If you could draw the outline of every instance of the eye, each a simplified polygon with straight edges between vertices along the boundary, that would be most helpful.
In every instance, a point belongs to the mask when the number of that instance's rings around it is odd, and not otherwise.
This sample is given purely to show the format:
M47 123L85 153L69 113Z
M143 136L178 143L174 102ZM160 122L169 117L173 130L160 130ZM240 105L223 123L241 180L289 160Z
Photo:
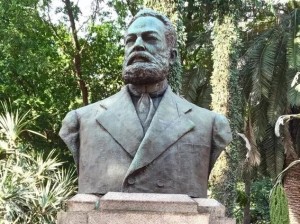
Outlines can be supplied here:
M154 42L158 40L158 38L154 35L149 34L145 34L144 36L143 34L143 40L147 42Z
M136 38L137 37L131 36L130 36L125 39L125 43L126 45L131 43L135 42Z

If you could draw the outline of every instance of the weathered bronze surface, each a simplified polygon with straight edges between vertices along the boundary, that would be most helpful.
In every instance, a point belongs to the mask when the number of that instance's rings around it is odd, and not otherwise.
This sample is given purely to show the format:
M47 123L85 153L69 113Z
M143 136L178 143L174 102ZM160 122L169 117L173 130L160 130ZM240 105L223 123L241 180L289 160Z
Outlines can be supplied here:
M209 173L214 163L221 152L232 139L229 125L227 119L223 116L192 104L172 92L167 83L167 78L170 68L177 59L176 33L171 23L165 16L150 10L141 10L133 19L129 26L125 36L125 58L123 66L123 77L127 85L122 88L120 92L108 98L90 105L69 112L63 121L60 135L73 154L79 173L79 193L91 193L104 194L110 191L157 193L174 193L187 194L193 197L207 197L207 185Z

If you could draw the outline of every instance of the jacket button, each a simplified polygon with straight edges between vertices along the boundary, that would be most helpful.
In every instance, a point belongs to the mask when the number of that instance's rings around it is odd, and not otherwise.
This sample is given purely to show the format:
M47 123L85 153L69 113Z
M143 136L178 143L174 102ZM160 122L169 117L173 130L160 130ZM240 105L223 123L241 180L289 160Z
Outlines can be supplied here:
M161 188L164 187L164 184L162 180L158 180L157 182L157 186Z
M135 178L131 177L129 178L128 178L127 182L129 183L127 184L133 185L135 182Z

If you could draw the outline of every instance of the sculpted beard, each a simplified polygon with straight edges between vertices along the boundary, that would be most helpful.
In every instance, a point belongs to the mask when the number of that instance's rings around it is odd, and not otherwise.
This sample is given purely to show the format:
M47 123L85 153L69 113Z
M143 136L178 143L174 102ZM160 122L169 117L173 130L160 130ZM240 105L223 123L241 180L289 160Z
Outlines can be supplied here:
M122 75L125 83L129 83L137 85L150 84L154 84L164 80L167 76L169 71L169 61L167 55L157 55L155 58L150 54L146 52L134 52L128 56L125 60L123 64L123 68ZM133 61L137 59L141 59L141 61L135 62Z

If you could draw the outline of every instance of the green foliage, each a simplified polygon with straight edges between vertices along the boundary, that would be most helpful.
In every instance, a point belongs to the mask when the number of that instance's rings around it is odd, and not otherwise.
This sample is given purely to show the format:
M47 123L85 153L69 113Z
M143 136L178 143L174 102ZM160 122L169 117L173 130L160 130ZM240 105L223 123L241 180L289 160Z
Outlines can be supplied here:
M62 164L54 154L55 149L47 156L36 152L20 139L20 134L25 131L25 127L28 123L27 116L28 112L19 117L18 111L13 111L3 104L4 113L0 113L0 147L3 155L0 160L0 223L55 223L56 218L56 214L61 208L62 202L75 192L74 181L75 169L62 170Z
M19 115L19 111L17 110L13 113L11 113L6 103L1 102L1 105L4 111L4 113L0 115L0 139L5 139L5 143L7 143L6 147L3 147L4 145L4 141L2 140L2 148L7 149L7 150L16 147L16 143L18 142L18 139L17 139L24 130L24 127L28 124L29 120L25 120L26 116L27 116L28 112L23 115Z
M237 223L242 223L243 217L243 210L248 200L250 200L250 209L251 215L250 220L251 223L260 224L270 224L269 202L269 198L270 192L273 186L272 179L261 176L255 177L251 185L250 193L251 192L249 199L247 196L245 193L245 187L243 183L238 183L236 190L237 190L237 195L236 206L234 210L234 214L237 219Z
M239 166L241 145L235 132L241 128L242 122L241 111L242 107L242 103L240 98L241 90L239 86L239 74L237 70L237 60L239 52L237 47L240 45L238 31L234 24L236 20L232 17L228 16L221 20L217 20L214 25L213 42L214 49L212 57L214 62L213 66L214 70L211 76L212 96L211 108L215 111L231 117L231 126L232 130L236 130L233 134L234 141L227 147L225 155L224 153L216 164L216 168L212 171L215 178L211 179L213 183L212 188L213 195L225 205L227 209L227 214L232 215L235 206L236 190L235 191L239 176L239 169L235 168ZM222 172L217 173L218 170L222 170Z
M272 182L270 178L261 177L253 182L251 186L251 216L252 223L258 223L256 224L263 223L268 223L270 219L269 212L269 194L271 190L272 186Z
M38 151L46 151L46 155L52 148L60 148L60 157L71 160L70 153L57 134L64 116L71 109L76 108L82 105L78 80L74 73L73 60L74 53L71 34L64 20L55 25L48 19L46 10L51 1L43 1L43 8L39 7L38 1L34 0L23 1L19 0L12 1L0 1L0 17L2 18L0 26L0 100L6 100L11 99L14 104L24 111L30 110L28 117L38 117L28 123L28 127L43 133L45 140L28 133L23 133L27 141ZM107 22L106 14L101 14L100 9L99 14L101 25L88 24L84 35L79 35L79 41L82 46L82 77L87 84L90 98L92 102L102 99L116 92L122 84L121 73L123 55L121 28L120 23ZM80 16L79 9L74 6L76 10L75 15ZM123 23L126 17L120 17Z
M295 69L299 71L300 69L300 12L298 8L295 8L291 13L289 17L291 24L291 28L288 43L288 53L287 55L289 63L290 68L291 68Z
M269 210L269 195L272 188L272 180L269 178L261 177L258 179L253 181L252 185L251 186L251 216L252 223L262 224L265 223L269 223L270 219Z
M90 89L91 103L107 97L113 94L120 89L123 84L122 77L121 77L123 57L124 53L122 45L120 43L123 37L118 29L116 24L111 22L105 22L105 23L91 27L89 31L88 36L90 36L90 40L82 54L83 60L82 59L83 67L82 69L85 76Z
M280 184L276 184L272 190L270 197L270 211L271 223L274 224L283 224L281 223L289 224L289 218L288 203L287 199L283 186Z
M7 100L9 99L23 111L29 111L28 118L39 115L37 119L30 121L27 127L32 129L33 127L43 133L47 139L43 139L27 133L25 134L28 141L35 145L36 150L50 150L58 147L61 143L57 135L60 123L64 115L69 109L71 100L73 101L79 94L76 85L76 81L71 75L71 68L67 58L63 55L61 46L54 37L55 35L50 25L39 16L38 9L38 1L32 0L25 1L16 0L12 1L0 1L0 17L2 18L0 26L0 100ZM57 32L63 34L67 43L68 39L66 34L66 30L58 27ZM64 100L61 100L63 95Z
M211 87L207 81L208 73L206 69L199 66L194 69L191 69L185 72L182 85L182 93L188 101L195 103L195 104L205 108L209 108L211 101Z
M254 127L255 135L262 158L260 170L263 173L274 178L282 171L285 158L283 146L274 134L274 126L276 121L279 116L290 112L290 108L300 105L298 88L297 73L299 65L299 21L299 13L297 8L291 8L288 6L279 6L274 5L273 9L278 11L282 10L282 7L286 10L282 15L274 14L263 18L263 23L268 25L261 27L256 38L251 42L242 60L244 65L242 72L244 79L244 92L248 110L244 111L249 115Z
M271 1L244 0L182 1L164 1L150 0L129 1L107 0L108 6L116 11L117 17L113 22L107 9L96 7L87 23L83 24L84 35L79 35L79 41L81 46L82 78L87 85L90 103L109 96L118 91L122 84L121 75L123 56L123 36L121 31L125 29L126 21L144 5L153 7L168 15L175 24L179 37L178 43L181 59L172 69L169 81L173 89L177 92L181 89L181 93L190 101L208 109L212 101L214 110L223 111L229 117L234 134L234 141L226 152L229 163L223 166L234 165L232 171L237 172L238 162L244 160L244 153L238 153L242 148L234 132L240 131L243 119L249 118L253 126L257 145L261 153L262 161L259 171L266 176L275 177L283 169L284 151L279 139L274 136L273 127L278 116L296 110L300 103L300 85L298 80L300 63L299 30L300 14L298 1L290 1L286 4L276 4ZM1 174L5 181L6 187L17 193L15 199L10 201L11 217L22 213L29 203L40 214L46 210L53 215L52 210L42 198L59 198L57 191L53 197L50 192L56 192L52 187L56 186L54 171L49 171L45 168L43 172L50 173L51 179L43 179L43 184L34 181L30 183L20 174L35 176L37 161L45 158L53 148L58 149L57 156L71 161L68 150L57 135L62 119L67 111L82 105L78 80L74 72L73 64L74 52L70 30L66 22L67 17L63 8L59 9L64 15L64 19L55 24L48 20L46 11L52 0L2 0L0 4L0 100L10 99L22 111L27 111L26 127L42 132L46 138L41 138L20 128L22 139L13 137L4 138L2 125L0 148ZM262 219L268 220L265 214L258 212L267 210L266 206L258 206L261 202L256 190L258 183L254 180L251 191L251 204L252 220L263 223ZM235 181L240 177L232 172L226 180L227 187L220 187L219 195L224 195L223 191L233 192L237 190L240 199L245 199L244 189L237 187ZM22 114L6 115L0 118L2 123L19 120L23 122ZM79 22L80 10L74 2L72 7L76 22ZM49 217L43 221L40 215L36 214L33 223L51 222ZM45 193L34 193L31 187L36 184L36 188ZM240 88L240 75L243 76L243 89ZM236 63L240 52L246 54ZM51 154L59 164L55 169L60 170L61 166L56 157ZM227 23L228 17L232 18L236 23ZM237 69L237 64L243 68L241 74ZM237 29L242 29L238 37L235 33ZM210 80L213 80L213 97ZM219 24L219 32L217 27L211 24ZM44 151L44 156L40 155L39 151ZM299 132L295 138L299 141ZM33 202L34 197L41 198ZM268 187L261 187L262 192ZM28 164L35 168L29 169ZM15 130L12 125L9 130ZM21 219L27 219L21 215Z
M248 100L249 105L251 109L251 120L254 122L256 131L256 136L262 136L267 127L268 123L274 124L278 116L283 113L286 107L287 78L284 74L286 69L286 60L284 56L285 50L286 38L282 35L284 31L280 28L276 27L276 28L268 30L256 39L253 44L248 50L246 54L246 62L243 72L245 79L245 89L251 89L251 91L245 93Z
M62 207L62 203L74 193L75 189L74 169L70 170L61 169L62 163L58 161L57 157L53 157L54 150L44 159L42 154L36 155L33 151L29 152L24 152L18 148L19 151L15 154L8 156L6 161L0 161L0 217L1 215L0 222L9 223L55 223L57 213Z
M275 179L277 176L282 170L284 166L284 159L285 161L284 150L282 143L281 145L281 140L276 137L274 133L274 129L272 126L268 126L265 132L264 136L262 136L262 141L258 141L258 146L260 150L260 153L262 158L262 162L260 166L260 172L267 176L271 177L271 178Z
M263 25L255 27L256 35L255 39L251 41L245 54L242 59L243 67L244 84L246 104L248 109L245 111L249 116L253 124L256 142L261 154L262 162L259 171L263 174L275 178L282 170L287 157L285 153L288 151L281 142L274 134L274 128L276 120L280 115L290 113L293 111L297 112L296 108L300 105L297 76L299 69L299 17L298 9L292 7L288 4L276 4L274 3L269 11L268 15L260 18ZM271 200L271 217L272 223L288 223L287 200L283 193L282 186L276 185ZM298 129L291 126L289 131L294 132ZM282 216L282 219L276 218L277 215ZM286 138L291 143L290 136ZM288 192L292 194L296 194L296 192Z
M183 4L178 6L179 13L180 17L181 27L179 34L179 44L183 66L182 85L181 93L190 101L202 107L209 108L211 100L211 91L210 80L213 64L211 56L213 47L211 40L211 36L212 28L209 24L211 20L211 13L207 13L213 8L209 1L187 1Z
M211 108L216 111L222 114L228 114L228 104L227 104L229 97L229 85L231 60L230 56L234 50L234 46L237 40L237 32L235 28L233 18L227 17L221 25L217 20L214 28L214 38L213 42L214 48L213 55L214 65L214 69L211 77L212 95L212 99Z
M182 81L182 66L181 64L179 54L178 57L174 64L170 66L170 69L168 77L168 82L174 92L179 93L181 89Z
M289 79L290 86L288 90L288 97L289 103L293 106L300 106L300 87L298 79L299 74L300 70L300 17L300 13L299 8L295 8L291 13L289 18L291 23L291 27L288 38L287 49L287 59L289 63L289 69L287 73L287 75Z

